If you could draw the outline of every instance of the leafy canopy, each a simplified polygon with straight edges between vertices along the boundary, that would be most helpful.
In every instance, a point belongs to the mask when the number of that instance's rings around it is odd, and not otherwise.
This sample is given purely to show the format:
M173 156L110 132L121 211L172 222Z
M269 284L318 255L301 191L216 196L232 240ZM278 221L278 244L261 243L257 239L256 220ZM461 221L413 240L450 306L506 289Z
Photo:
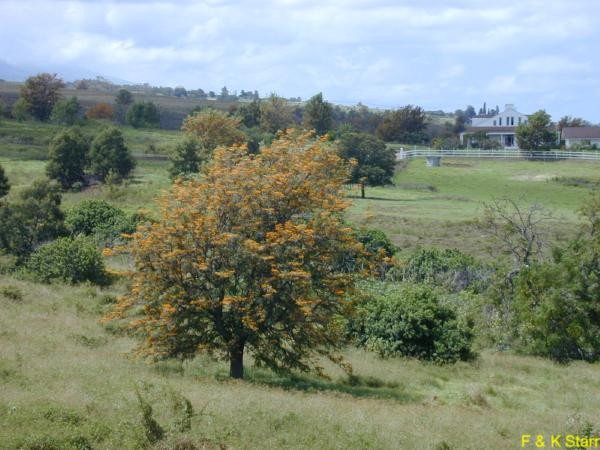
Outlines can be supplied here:
M519 148L526 150L543 150L550 149L556 142L555 133L550 130L551 118L544 110L540 110L529 116L528 121L518 126L516 130L516 137Z
M357 162L352 171L350 179L351 183L356 183L363 182L360 180L366 179L366 184L373 186L391 184L394 173L396 162L396 158L395 151L387 147L383 141L369 134L365 133L350 132L342 135L339 141L340 154L344 159L349 160L353 159Z
M176 181L170 192L160 200L161 218L157 224L139 226L130 248L135 262L131 292L120 301L111 317L121 317L143 305L141 316L132 325L144 338L140 348L142 354L160 358L173 356L190 357L203 351L220 355L230 361L230 376L243 377L243 356L245 349L251 349L255 363L277 370L318 368L313 358L316 353L330 355L331 348L337 345L343 333L333 319L345 309L344 295L351 286L352 275L339 269L338 258L351 251L358 252L362 247L354 238L351 229L343 225L341 213L347 206L341 191L349 171L333 148L322 141L313 141L309 134L296 137L284 135L257 155L249 155L241 146L217 150L204 178L186 182Z
M184 121L182 127L183 131L196 138L209 158L215 148L219 146L228 146L241 143L245 141L245 134L239 129L240 121L238 118L229 116L223 112L210 108L189 115Z
M61 96L59 90L65 86L63 80L57 77L56 74L42 73L27 79L21 89L21 96L28 112L35 118L42 121L48 120L52 112L54 106L59 100Z
M75 128L62 131L53 138L49 147L49 160L46 169L47 174L49 178L57 180L63 188L69 188L76 182L82 181L84 176L84 172L87 162L87 155L89 148L89 143L86 137L82 134L80 130Z
M89 158L90 171L104 181L110 172L116 173L121 177L127 177L135 166L135 162L128 148L126 147L123 135L119 129L115 127L109 127L97 135L92 142Z

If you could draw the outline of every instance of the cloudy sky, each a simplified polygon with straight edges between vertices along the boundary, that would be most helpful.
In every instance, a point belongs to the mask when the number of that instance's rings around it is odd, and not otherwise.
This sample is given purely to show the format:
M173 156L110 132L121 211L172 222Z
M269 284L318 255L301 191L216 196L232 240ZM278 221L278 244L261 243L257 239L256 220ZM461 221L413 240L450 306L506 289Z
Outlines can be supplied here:
M600 123L600 21L600 3L596 0L449 0L404 1L400 0L305 0L105 1L0 1L0 66L8 70L55 70L66 79L102 75L135 82L219 91L224 84L231 90L258 90L262 95L274 92L284 96L308 97L321 90L329 101L347 104L361 102L374 107L395 107L408 104L451 111L472 103L478 110L485 100L489 107L513 102L521 112L530 113L544 107L556 120L567 113Z

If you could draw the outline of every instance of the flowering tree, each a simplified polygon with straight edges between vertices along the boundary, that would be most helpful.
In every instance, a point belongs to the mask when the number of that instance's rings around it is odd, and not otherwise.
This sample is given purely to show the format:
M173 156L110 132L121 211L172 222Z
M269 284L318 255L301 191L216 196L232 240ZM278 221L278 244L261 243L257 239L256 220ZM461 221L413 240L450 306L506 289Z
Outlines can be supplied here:
M241 146L218 148L204 178L187 182L177 181L169 193L160 199L161 219L156 223L143 226L133 235L131 249L136 264L131 291L119 301L110 317L125 317L142 306L142 315L130 325L144 337L139 349L142 354L156 358L176 356L192 357L200 351L215 354L230 360L230 377L243 378L243 352L251 350L255 363L277 370L297 369L302 370L319 369L314 356L327 355L339 344L342 331L334 319L346 308L344 297L352 282L352 276L343 270L342 260L349 254L360 254L362 247L353 237L352 230L343 224L341 214L348 204L342 200L341 189L350 172L334 149L323 141L315 141L310 135L292 136L284 135L257 155L251 155Z

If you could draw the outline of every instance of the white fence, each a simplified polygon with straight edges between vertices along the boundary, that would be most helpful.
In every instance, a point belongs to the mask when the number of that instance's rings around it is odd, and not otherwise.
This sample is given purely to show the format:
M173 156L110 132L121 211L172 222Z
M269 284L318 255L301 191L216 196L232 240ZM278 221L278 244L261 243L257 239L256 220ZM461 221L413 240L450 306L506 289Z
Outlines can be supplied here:
M468 158L490 158L513 159L555 160L600 160L600 151L596 152L570 151L534 151L512 150L505 149L499 150L475 150L471 149L461 150L444 150L422 149L420 150L401 150L396 153L398 159L406 159L424 157L445 157Z

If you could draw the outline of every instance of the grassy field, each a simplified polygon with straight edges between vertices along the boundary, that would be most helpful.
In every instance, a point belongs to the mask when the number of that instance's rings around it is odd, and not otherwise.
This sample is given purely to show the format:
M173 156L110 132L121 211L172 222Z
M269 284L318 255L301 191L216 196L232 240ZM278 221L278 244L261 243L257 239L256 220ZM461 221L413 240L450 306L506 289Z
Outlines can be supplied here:
M599 430L600 366L581 363L561 367L546 360L483 350L477 361L442 367L405 359L381 359L362 350L348 348L344 356L352 363L356 377L351 380L335 367L328 367L329 380L308 376L285 377L249 367L245 382L228 381L226 364L203 357L188 362L170 361L151 365L130 356L134 340L114 326L99 322L116 296L127 289L124 280L106 289L89 286L45 285L0 274L0 449L135 449L148 447L136 390L152 405L154 416L168 434L154 449L192 449L186 442L201 448L271 449L509 449L520 448L521 434L584 434L589 428ZM427 168L422 160L413 160L395 176L395 186L367 189L367 199L354 198L347 217L354 223L385 230L404 254L419 246L456 247L482 257L485 238L477 234L472 222L481 214L481 203L502 195L542 204L555 212L556 220L547 227L554 241L568 236L579 221L574 211L586 201L590 188L561 185L554 177L575 177L592 181L600 179L600 164L581 162L488 161L490 160L444 160L441 168ZM16 192L43 175L48 137L57 127L6 121L0 123L0 160ZM119 187L96 187L63 196L66 209L87 198L102 198L132 213L139 208L154 209L152 199L169 186L166 161L139 160L132 182ZM128 143L141 154L149 143L166 147L180 136L175 132L126 130ZM182 412L174 407L181 395L190 400L194 410L189 431L177 431ZM18 288L24 297L11 299L6 287ZM358 191L349 189L349 195L357 198Z

